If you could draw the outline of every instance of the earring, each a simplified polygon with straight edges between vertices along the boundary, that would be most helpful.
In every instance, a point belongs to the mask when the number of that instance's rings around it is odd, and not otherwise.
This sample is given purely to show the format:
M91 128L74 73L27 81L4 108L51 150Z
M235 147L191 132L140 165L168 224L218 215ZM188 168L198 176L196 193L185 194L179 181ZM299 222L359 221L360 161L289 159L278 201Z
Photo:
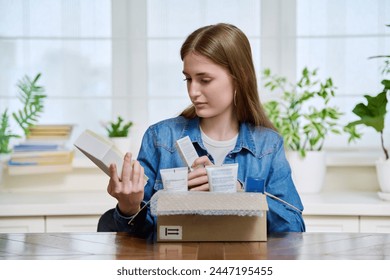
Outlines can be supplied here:
M233 98L233 102L235 107L237 106L236 99L236 97L237 91L235 90Z

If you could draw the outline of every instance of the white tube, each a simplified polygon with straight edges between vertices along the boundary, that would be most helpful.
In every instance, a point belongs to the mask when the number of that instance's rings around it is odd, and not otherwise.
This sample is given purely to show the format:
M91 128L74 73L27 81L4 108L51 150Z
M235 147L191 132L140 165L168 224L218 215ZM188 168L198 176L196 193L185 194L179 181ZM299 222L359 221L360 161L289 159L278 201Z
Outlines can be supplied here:
M233 164L227 164L220 166L205 166L206 170L210 189L211 192L237 192L237 183L238 163Z
M193 170L192 165L195 160L199 157L194 146L189 137L190 136L186 136L176 141L177 146L181 157L190 169L191 171Z
M164 189L168 191L178 192L179 191L188 191L188 168L186 167L180 167L182 168L161 169L160 172L162 179Z

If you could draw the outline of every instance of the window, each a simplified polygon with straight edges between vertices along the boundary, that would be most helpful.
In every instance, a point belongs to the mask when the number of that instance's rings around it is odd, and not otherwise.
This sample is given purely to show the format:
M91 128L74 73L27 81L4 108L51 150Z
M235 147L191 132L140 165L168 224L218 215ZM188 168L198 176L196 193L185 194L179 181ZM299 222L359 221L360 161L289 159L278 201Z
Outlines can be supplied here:
M358 118L351 112L356 104L366 101L362 95L377 95L383 88L379 82L384 78L381 74L381 66L383 66L383 60L377 59L367 59L372 56L390 54L390 28L385 26L390 23L390 2L385 0L365 1L346 0L338 1L318 0L314 1L306 0L298 0L296 4L296 71L298 72L306 66L319 69L319 73L323 78L332 77L334 83L337 87L336 100L337 104L345 113L343 119L346 123ZM372 128L362 129L364 137L356 143L347 147L353 149L361 147L380 149L380 137ZM328 147L346 148L347 142L346 137L331 137L327 142ZM390 143L390 130L386 129L384 138ZM387 126L390 126L390 116L387 116Z
M18 0L12 1L0 0L0 66L1 70L0 81L0 113L9 106L9 112L14 112L22 107L17 98L17 83L25 74L32 78L38 73L42 73L39 85L44 86L48 98L45 102L45 110L41 119L41 123L70 123L76 125L76 131L83 128L100 129L99 121L111 116L112 90L111 74L112 70L111 33L111 4L109 0L69 0L65 1L37 0ZM15 124L13 130L18 129Z

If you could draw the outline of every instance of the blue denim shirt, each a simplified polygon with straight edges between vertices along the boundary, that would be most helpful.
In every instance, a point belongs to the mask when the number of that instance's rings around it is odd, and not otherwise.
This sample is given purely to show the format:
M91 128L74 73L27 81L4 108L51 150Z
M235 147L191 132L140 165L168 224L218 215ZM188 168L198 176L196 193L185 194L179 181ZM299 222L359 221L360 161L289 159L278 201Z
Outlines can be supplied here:
M256 127L247 123L241 123L235 148L225 157L224 164L238 163L238 179L242 185L247 177L256 177L265 181L265 191L303 210L302 204L291 177L291 170L285 155L282 137L275 131L262 127ZM162 169L186 166L175 146L176 140L188 135L192 141L199 156L207 155L213 163L213 158L208 153L202 141L199 123L199 118L189 119L182 117L171 118L150 126L143 137L138 159L149 179L145 187L144 200L141 206L148 202L154 193L163 188L160 171ZM289 206L274 199L267 197L269 210L267 214L267 232L298 232L305 231L305 226L301 213ZM156 217L151 215L149 207L145 207L144 211L135 218L129 226L128 221L132 218L123 216L117 207L114 213L115 222L119 230L133 233L145 236L156 230Z

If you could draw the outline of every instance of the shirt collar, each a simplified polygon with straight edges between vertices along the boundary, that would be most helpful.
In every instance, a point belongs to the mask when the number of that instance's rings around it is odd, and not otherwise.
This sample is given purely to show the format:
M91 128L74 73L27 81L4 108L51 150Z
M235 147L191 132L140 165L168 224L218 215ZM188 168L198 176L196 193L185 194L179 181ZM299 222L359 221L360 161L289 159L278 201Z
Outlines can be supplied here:
M250 152L254 155L256 155L256 147L252 132L253 131L253 127L252 125L245 122L240 124L240 129L236 145L232 153L237 153L244 149L248 150Z

